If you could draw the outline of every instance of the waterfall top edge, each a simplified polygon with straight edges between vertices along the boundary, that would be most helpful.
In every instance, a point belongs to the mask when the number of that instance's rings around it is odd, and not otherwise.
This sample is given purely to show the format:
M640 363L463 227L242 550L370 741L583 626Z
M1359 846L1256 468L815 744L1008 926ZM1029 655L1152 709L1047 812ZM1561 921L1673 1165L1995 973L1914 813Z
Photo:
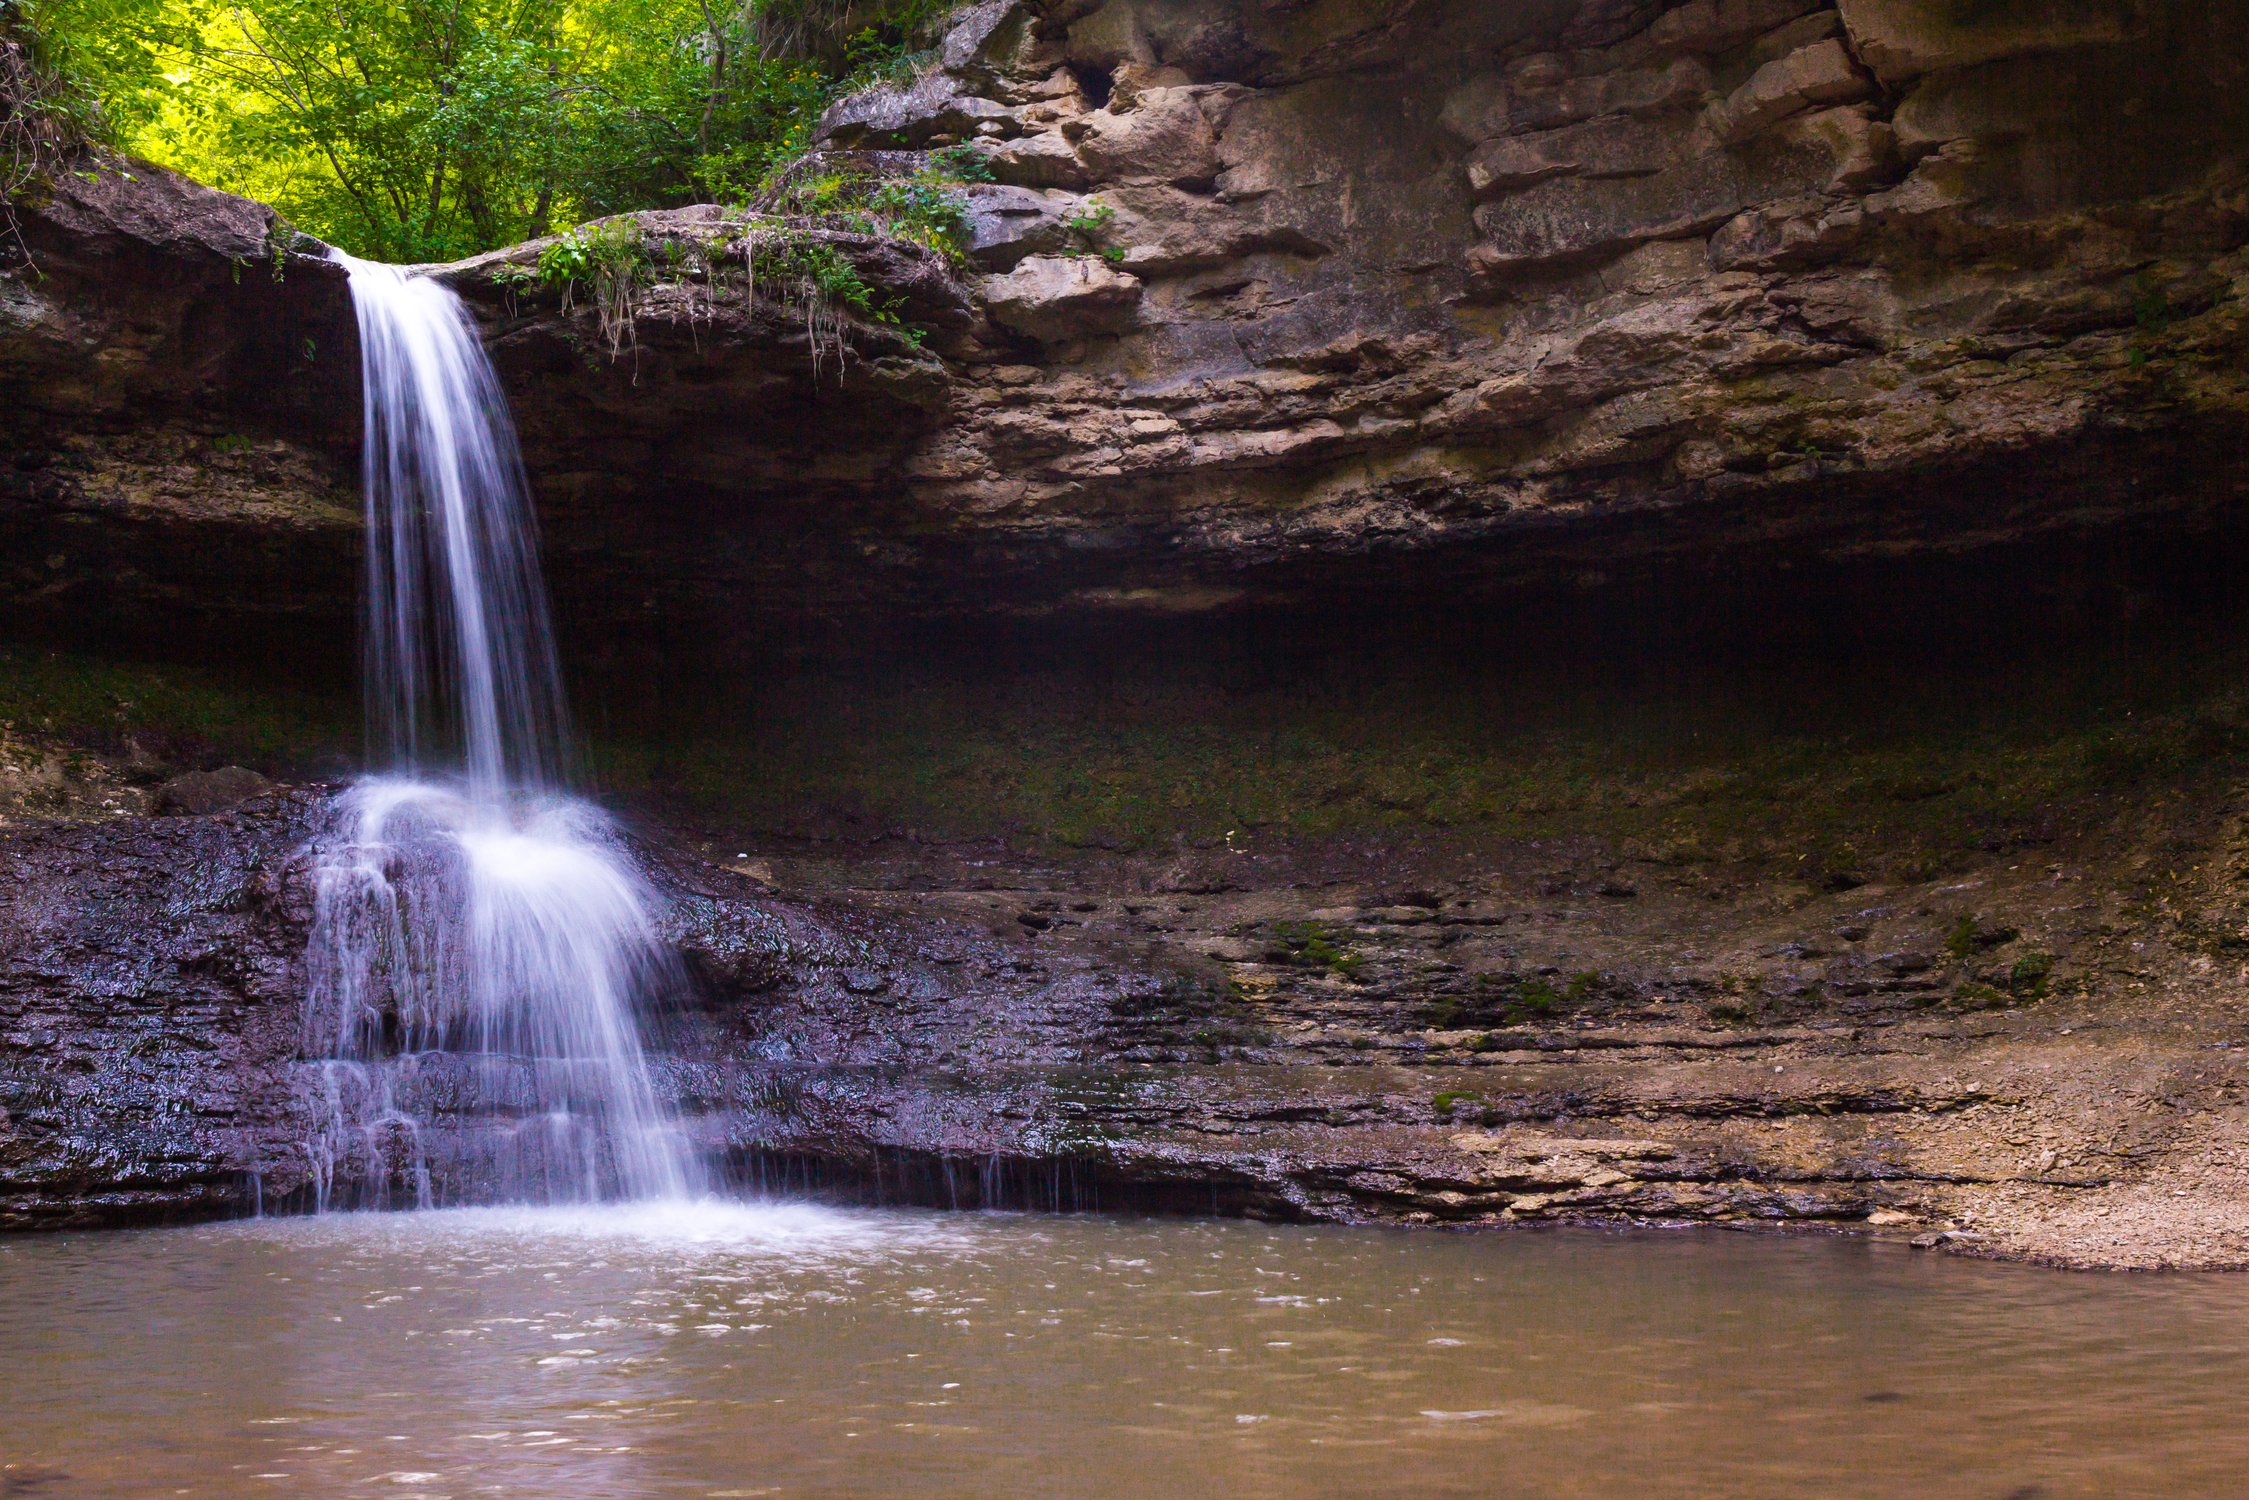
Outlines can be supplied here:
M426 279L443 283L447 272L464 262L430 262L394 263L358 256L334 246L325 246L327 260L342 267L349 275L363 271L389 275L401 280Z

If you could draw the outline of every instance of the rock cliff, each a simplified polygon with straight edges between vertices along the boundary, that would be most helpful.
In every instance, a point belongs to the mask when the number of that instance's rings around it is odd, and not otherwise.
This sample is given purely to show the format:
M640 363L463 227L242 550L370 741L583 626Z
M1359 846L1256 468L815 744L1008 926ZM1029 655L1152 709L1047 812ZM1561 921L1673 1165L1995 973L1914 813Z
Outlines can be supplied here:
M1944 544L2231 499L2239 485L2222 461L2155 480L2042 470L2052 455L2188 427L2235 435L2243 402L2243 15L2228 6L2086 4L2061 19L1919 0L1832 4L1753 0L1529 6L1112 4L977 7L935 73L900 93L848 101L825 124L837 145L904 147L974 140L1000 181L978 190L976 262L989 315L963 365L951 421L903 458L900 480L928 516L1025 558L1025 570L1076 597L1190 605L1215 597L1408 555L1464 584L1499 586L1556 561L1612 568L1620 555L1784 542L1814 553Z
M349 461L357 412L356 338L340 272L262 207L151 166L93 154L15 207L0 270L0 595L9 613L89 635L223 631L348 607L358 548L358 505Z
M2238 498L2249 230L2249 16L2230 1L2080 0L2035 21L1947 0L1606 0L1528 5L990 0L967 9L928 72L837 105L818 132L825 160L899 167L946 146L977 152L964 274L915 247L832 236L917 339L848 315L831 329L724 275L744 221L710 208L647 218L649 243L681 248L630 294L631 343L620 350L596 307L517 295L536 245L447 269L481 306L526 434L565 614L616 626L684 621L691 631L876 611L951 614L1206 610L1233 602L1509 590L1631 574L1637 562L1874 557L2124 523L2196 524ZM11 277L7 367L48 441L25 445L9 506L16 603L54 601L82 571L143 602L173 585L131 541L157 517L216 536L329 537L350 351L333 280L274 250L261 210L147 173L70 186L28 219L48 271ZM180 397L225 388L239 419L194 454L208 500L179 493ZM326 556L251 559L236 609L309 607L304 576Z
M640 811L700 987L664 1020L664 1083L733 1171L942 1202L1140 1203L1319 1217L1504 1222L1567 1216L1873 1224L2074 1264L2249 1264L2238 1050L2249 737L2232 667L2132 632L2167 609L2199 631L2232 608L2249 412L2249 14L2234 0L2068 0L2036 10L1944 0L990 0L965 9L931 68L833 108L805 172L913 173L942 152L967 208L964 258L768 205L637 214L616 295L541 281L542 241L438 269L471 303L520 418L563 635L611 769L641 758ZM335 268L265 210L137 164L103 160L18 209L22 241L0 271L0 604L8 629L208 658L349 652L357 562L355 331ZM0 1223L112 1222L302 1197L306 1064L294 1056L308 793L222 807L139 789L162 778L122 687L89 752L51 718L0 719ZM838 671L827 720L777 713L822 667L738 713L719 700L800 643L835 637L908 640L904 681ZM1701 692L1772 642L1841 638L1777 696L1835 708L1824 726ZM2121 689L2075 644L2011 659L2048 611L2118 627ZM863 289L849 308L751 274L775 235ZM777 764L828 778L801 819L722 811ZM1688 638L1640 664L1610 660L1715 613L1768 630L1729 659ZM1411 617L1420 635L1335 682L1304 654ZM1486 666L1537 659L1597 703L1569 709ZM1909 620L1941 649L1869 662L1873 618ZM1888 742L1911 678L1936 729ZM1570 714L1624 722L1558 751ZM1680 742L1644 755L1642 719L1671 717ZM662 737L702 713L721 751ZM742 752L772 718L792 760Z

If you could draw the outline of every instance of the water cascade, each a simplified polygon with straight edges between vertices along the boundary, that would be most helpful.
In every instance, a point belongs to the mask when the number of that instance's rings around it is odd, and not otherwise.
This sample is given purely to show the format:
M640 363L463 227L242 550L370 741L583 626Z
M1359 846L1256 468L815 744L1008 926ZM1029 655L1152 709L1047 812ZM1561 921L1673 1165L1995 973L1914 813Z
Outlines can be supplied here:
M655 1101L635 1016L674 975L656 929L654 896L600 810L565 793L565 715L525 479L504 398L460 300L439 282L341 256L348 271L363 353L367 532L366 694L371 735L391 769L344 792L315 854L318 875L302 1048L313 1064L308 1142L317 1206L427 1206L441 1201L570 1202L683 1196L699 1186L675 1126Z

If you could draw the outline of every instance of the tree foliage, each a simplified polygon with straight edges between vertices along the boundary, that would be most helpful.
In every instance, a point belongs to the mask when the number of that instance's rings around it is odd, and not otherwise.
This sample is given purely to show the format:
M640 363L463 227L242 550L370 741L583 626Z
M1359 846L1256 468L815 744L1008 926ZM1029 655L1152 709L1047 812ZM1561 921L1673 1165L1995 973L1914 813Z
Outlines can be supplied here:
M26 22L56 67L100 99L101 128L111 143L274 205L307 230L362 255L397 261L442 260L549 232L553 227L626 209L745 197L779 164L797 155L825 103L858 78L908 59L946 7L935 0L0 0Z

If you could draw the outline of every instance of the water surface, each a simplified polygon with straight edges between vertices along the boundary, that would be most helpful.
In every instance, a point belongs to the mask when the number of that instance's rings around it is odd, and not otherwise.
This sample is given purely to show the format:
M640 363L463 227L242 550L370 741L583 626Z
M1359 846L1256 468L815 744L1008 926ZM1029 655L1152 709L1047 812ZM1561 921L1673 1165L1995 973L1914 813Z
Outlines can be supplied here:
M1203 1222L844 1211L801 1205L684 1206L356 1215L0 1242L0 1493L61 1497L300 1495L569 1497L859 1495L2177 1496L2238 1494L2249 1467L2249 1278L2079 1276L1942 1259L1862 1243L1722 1234L1440 1234Z

